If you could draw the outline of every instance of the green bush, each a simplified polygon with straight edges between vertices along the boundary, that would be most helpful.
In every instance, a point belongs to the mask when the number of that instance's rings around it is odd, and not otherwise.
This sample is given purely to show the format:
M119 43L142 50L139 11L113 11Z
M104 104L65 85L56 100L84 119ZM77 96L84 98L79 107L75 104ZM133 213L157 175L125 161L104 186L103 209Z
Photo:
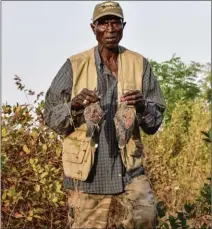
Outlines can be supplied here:
M66 208L65 195L62 188L62 181L61 150L61 140L57 135L44 126L42 120L33 111L32 106L26 105L20 105L18 104L12 107L6 104L2 108L3 117L2 115L2 214L3 218L2 222L4 227L15 228L20 228L24 227L29 228L42 228L47 225L59 228L63 228L66 220ZM37 108L37 114L39 113L43 104L41 102Z

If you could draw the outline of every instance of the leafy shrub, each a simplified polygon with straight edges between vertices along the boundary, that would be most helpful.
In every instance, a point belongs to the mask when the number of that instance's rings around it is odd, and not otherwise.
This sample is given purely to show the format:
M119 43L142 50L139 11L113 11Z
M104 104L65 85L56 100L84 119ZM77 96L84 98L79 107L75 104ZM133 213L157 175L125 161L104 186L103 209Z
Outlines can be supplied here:
M63 228L66 220L66 209L65 195L62 189L62 181L61 150L61 141L57 135L44 126L42 121L39 116L43 105L42 101L38 106L35 114L31 105L18 105L13 106L7 105L3 105L2 110L3 115L2 118L2 207L3 227L16 228L26 227L27 228L33 228L37 227L42 228L46 225L51 225L52 227Z

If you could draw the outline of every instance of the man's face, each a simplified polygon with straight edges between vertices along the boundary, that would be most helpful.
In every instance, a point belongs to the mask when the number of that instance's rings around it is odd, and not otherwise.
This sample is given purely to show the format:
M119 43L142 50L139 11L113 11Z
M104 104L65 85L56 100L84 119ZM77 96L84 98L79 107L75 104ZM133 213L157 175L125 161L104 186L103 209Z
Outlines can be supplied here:
M108 49L112 49L117 47L119 43L122 38L123 34L123 30L126 23L122 21L119 17L114 16L110 15L112 16L105 16L98 19L98 20L91 24L91 27L93 31L96 36L96 38L99 43L100 44L108 48Z

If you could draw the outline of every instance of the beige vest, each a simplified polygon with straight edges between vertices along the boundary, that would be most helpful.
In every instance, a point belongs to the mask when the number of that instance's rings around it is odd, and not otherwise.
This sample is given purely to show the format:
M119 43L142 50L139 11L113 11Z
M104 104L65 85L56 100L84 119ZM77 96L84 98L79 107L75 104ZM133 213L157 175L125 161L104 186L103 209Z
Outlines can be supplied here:
M63 165L65 174L74 178L82 180L86 180L91 168L93 164L96 149L91 147L89 143L89 139L86 138L86 125L84 122L72 133L64 140L63 149ZM129 90L142 90L143 62L143 56L119 46L120 53L118 57L118 101L120 101L121 94ZM97 74L95 62L94 51L95 47L89 50L70 57L73 73L73 77L72 98L78 94L83 88L87 88L93 91L97 86ZM128 171L136 168L142 165L142 147L138 125L135 125L135 127L133 135L126 146L121 152L123 162Z

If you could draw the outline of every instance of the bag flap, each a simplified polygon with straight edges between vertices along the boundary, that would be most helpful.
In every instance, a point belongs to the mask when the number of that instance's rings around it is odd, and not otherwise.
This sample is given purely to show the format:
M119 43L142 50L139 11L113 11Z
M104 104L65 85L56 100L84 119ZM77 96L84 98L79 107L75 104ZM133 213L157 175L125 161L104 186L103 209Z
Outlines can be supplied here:
M81 164L83 161L83 159L85 155L86 151L82 150L77 153L79 154L71 153L64 153L63 156L63 160L66 161L72 162L74 163Z

